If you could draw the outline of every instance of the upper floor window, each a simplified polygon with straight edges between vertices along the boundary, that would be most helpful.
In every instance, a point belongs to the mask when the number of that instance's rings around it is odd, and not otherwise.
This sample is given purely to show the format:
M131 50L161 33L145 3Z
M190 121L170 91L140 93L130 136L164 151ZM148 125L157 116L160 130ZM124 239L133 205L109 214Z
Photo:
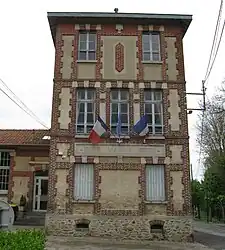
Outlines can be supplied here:
M159 61L161 60L160 51L160 37L159 33L151 32L146 32L148 33L143 33L142 38L142 43L143 57L143 61Z
M144 113L147 115L148 119L149 130L151 134L162 134L163 132L163 108L162 91L160 90L145 90L144 95Z
M78 60L96 60L96 33L90 32L81 32L79 35L79 45L78 56Z
M87 134L90 132L94 125L95 121L95 90L91 89L87 89L83 88L84 89L78 89L77 92L77 111L76 128L76 132L79 134Z
M0 152L0 192L3 191L8 191L9 176L10 166L10 153L8 152Z
M112 90L111 93L111 118L110 122L111 126L111 131L114 135L116 133L116 129L118 121L118 116L120 113L121 125L121 134L123 135L127 135L129 131L129 91L127 90L121 90L117 89L119 90Z

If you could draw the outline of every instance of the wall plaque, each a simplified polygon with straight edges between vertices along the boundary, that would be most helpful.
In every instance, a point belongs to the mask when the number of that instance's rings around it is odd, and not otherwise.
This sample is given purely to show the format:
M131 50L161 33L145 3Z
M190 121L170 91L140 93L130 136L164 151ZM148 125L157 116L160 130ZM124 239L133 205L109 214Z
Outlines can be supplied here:
M111 156L138 157L165 157L165 145L147 145L131 144L119 145L115 143L111 144L100 144L94 145L86 143L75 143L74 146L74 152L75 156Z

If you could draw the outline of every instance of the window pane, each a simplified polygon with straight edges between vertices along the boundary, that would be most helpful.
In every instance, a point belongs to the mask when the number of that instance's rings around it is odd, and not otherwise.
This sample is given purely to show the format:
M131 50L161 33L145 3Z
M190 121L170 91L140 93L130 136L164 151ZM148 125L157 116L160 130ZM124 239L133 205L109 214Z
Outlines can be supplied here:
M160 61L160 54L158 53L153 53L152 56L152 60L155 61Z
M112 90L111 93L111 99L114 100L118 100L118 91L116 90Z
M144 99L147 100L152 100L152 92L150 91L145 91L144 94Z
M121 126L121 133L126 135L127 133L128 135L128 126Z
M88 54L88 60L95 60L95 51L89 51Z
M159 44L159 34L152 34L152 43L157 44Z
M121 122L124 123L128 123L128 115L126 114L121 114Z
M79 90L78 91L78 99L80 100L84 100L85 98L85 89L81 89Z
M147 116L148 124L152 124L152 114L147 114Z
M80 50L79 55L79 60L86 60L86 52L81 52Z
M111 116L111 123L113 124L117 123L118 119L118 114L117 113L113 113Z
M87 34L85 33L80 33L80 34L79 38L80 42L86 42L87 38Z
M92 50L94 50L94 52L96 48L95 47L95 42L89 42L89 48L87 49Z
M86 133L90 133L90 132L93 128L93 124L91 125L87 125Z
M159 52L159 44L157 43L152 43L152 51L157 52Z
M159 124L158 125L162 124L162 119L161 115L157 115L159 114L155 115L155 124Z
M89 33L89 42L94 42L95 44L96 38L96 34L92 33Z
M87 112L93 113L93 109L94 103L87 103Z
M145 52L147 53L143 53L143 60L146 61L150 61L151 60L150 53L151 52Z
M87 123L88 123L91 124L89 123L93 124L94 122L94 117L93 113L88 113L87 116Z
M121 100L128 100L128 91L121 91Z
M82 50L87 50L87 45L86 41L82 42L84 41L80 41L80 45L79 49Z
M77 130L75 131L79 134L83 134L84 132L84 125L77 125Z
M158 134L162 134L163 131L161 126L159 127L155 127L155 133Z
M154 104L154 112L158 114L161 114L162 112L162 105L160 104Z
M118 112L118 104L116 103L113 103L111 104L112 110L110 111L117 114Z
M160 91L154 91L154 100L162 100L162 92Z
M128 105L126 104L121 104L120 107L120 112L123 113L127 113L128 111Z
M9 167L10 165L10 153L8 152L0 152L0 166L1 166L4 167L2 166Z
M148 114L150 113L151 115L152 111L152 104L145 104L145 113Z
M87 99L90 100L94 100L95 98L94 99L95 95L95 91L93 90L87 90Z
M149 34L143 34L142 37L142 43L145 44L143 43L149 44Z
M84 113L79 113L77 123L79 124L83 124L84 122Z
M147 43L143 43L143 51L150 51L150 46L149 42Z
M78 106L78 112L80 113L84 113L85 109L85 107L84 103L79 103Z

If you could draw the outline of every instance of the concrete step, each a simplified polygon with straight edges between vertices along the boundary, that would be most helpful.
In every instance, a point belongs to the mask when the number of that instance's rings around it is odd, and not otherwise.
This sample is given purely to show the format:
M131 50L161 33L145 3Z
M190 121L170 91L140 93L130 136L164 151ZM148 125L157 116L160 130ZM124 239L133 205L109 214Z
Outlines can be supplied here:
M25 214L23 218L22 218L18 216L17 220L15 221L14 225L33 226L43 226L45 223L45 213L43 213L29 212Z

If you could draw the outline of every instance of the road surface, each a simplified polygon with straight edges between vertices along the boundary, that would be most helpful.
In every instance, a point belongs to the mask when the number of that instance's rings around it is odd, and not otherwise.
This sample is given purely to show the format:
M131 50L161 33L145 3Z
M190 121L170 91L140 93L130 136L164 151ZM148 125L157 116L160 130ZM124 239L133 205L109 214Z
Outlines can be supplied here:
M201 232L197 232L195 231L194 233L195 241L199 243L207 246L214 249L219 250L225 250L225 237L218 236Z

